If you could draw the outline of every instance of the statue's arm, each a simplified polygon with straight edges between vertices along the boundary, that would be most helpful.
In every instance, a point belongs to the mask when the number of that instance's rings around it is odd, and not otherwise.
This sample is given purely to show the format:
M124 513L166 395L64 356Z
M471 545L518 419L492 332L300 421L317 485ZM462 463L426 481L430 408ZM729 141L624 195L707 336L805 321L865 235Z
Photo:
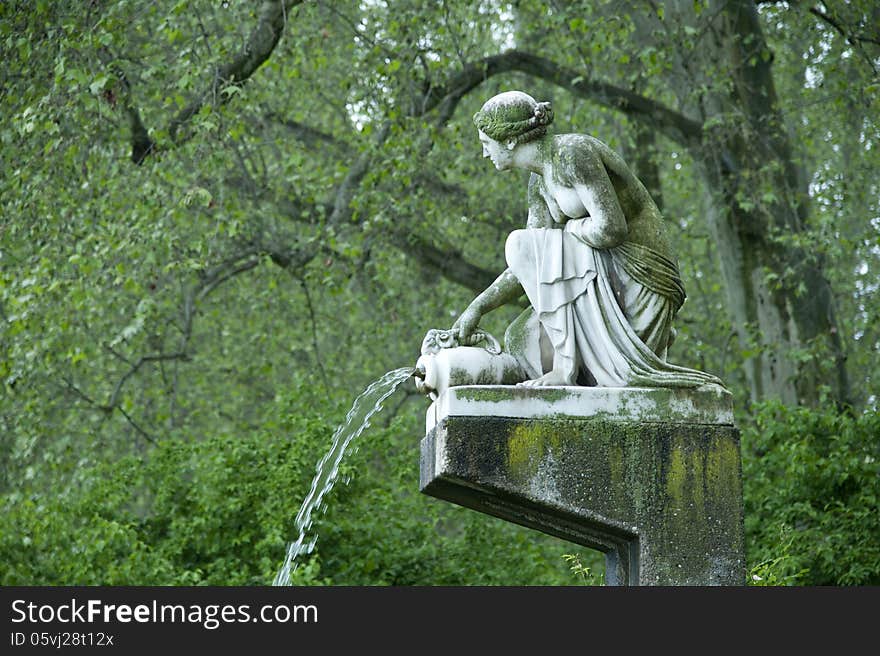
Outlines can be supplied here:
M586 243L594 247L605 249L617 246L626 240L628 233L628 226L615 189L599 154L591 149L587 149L576 158L576 175L572 185L590 216L583 220L577 233Z
M529 209L528 211L527 228L555 228L562 227L555 223L543 194L543 177L533 172L529 179L527 196Z
M473 300L453 325L452 329L456 331L461 344L466 344L469 337L475 331L482 316L503 305L516 301L524 291L518 280L509 269L505 269L491 285ZM554 221L542 194L543 178L533 173L530 178L528 186L528 198L529 210L527 222L527 228L539 228L560 227Z
M506 268L491 285L474 299L453 325L452 329L457 332L460 343L465 344L476 329L480 319L483 315L503 305L514 301L523 293L523 289L519 282L510 270Z

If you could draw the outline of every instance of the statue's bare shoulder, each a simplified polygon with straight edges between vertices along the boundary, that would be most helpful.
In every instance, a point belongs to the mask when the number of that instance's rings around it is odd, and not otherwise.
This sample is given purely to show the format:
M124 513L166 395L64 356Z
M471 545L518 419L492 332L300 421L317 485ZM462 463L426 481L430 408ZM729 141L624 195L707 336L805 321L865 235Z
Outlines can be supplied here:
M629 240L651 247L667 257L673 257L672 250L664 231L661 213L643 184L616 151L597 138L584 134L565 134L554 137L555 155L560 165L560 182L571 185L592 178L600 177L605 184L610 183L626 217L629 233Z

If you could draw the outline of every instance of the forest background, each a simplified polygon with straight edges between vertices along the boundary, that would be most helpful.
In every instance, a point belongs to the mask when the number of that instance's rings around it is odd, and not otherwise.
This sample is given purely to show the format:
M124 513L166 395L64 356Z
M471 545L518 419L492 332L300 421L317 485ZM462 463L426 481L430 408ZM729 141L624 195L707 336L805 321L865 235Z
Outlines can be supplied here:
M744 0L440 1L13 0L0 4L0 382L0 582L4 585L269 585L282 562L297 511L332 434L361 390L388 370L413 365L426 330L446 327L503 268L503 239L526 221L525 172L498 173L482 158L471 117L484 101L501 90L520 89L554 104L556 131L590 133L621 152L656 197L677 250L687 293L670 361L720 375L734 394L742 442L750 584L851 585L880 584L880 421L878 417L878 271L880 267L880 7L874 1L748 2ZM600 554L418 494L418 453L427 402L409 383L395 393L357 444L314 527L319 542L293 573L295 585L471 585L594 584L603 580ZM519 310L512 306L487 315L482 326L498 336Z

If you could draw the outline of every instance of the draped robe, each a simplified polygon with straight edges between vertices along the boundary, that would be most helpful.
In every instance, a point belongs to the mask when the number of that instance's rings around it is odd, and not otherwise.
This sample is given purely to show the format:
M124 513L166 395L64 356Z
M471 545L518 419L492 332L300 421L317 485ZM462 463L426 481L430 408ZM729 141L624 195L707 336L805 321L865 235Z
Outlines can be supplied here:
M666 358L674 318L686 297L676 264L647 246L628 241L609 249L594 248L578 235L584 218L570 220L556 227L530 227L512 232L506 241L505 254L509 269L523 287L540 324L570 380L598 386L695 387L706 384L723 384L715 376L667 363ZM534 374L545 369L532 343L532 348L513 354L527 373Z

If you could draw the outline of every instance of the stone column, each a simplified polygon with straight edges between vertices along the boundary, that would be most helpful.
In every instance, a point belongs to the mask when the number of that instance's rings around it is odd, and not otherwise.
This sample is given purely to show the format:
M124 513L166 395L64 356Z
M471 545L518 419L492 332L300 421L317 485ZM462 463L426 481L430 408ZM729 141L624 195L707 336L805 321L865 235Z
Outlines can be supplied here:
M692 389L591 388L520 388L512 386L464 386L448 389L428 408L427 433L421 444L421 490L427 494L605 552L607 585L746 585L745 573L739 433L734 426L730 393L715 385Z

